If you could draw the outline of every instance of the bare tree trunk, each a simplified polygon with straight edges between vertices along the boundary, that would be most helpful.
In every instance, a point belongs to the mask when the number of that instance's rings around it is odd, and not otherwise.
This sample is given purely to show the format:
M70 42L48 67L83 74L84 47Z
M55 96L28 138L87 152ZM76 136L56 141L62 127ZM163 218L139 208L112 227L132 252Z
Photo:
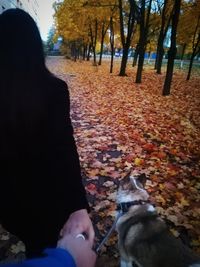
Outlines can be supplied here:
M90 55L92 46L90 43L88 46L87 57L87 61L91 60L90 59Z
M127 34L125 38L124 22L123 13L122 0L119 0L119 6L120 24L120 30L121 40L123 48L123 53L120 70L119 76L125 76L126 74L126 68L128 57L128 49L129 49L133 34L133 30L134 26L136 20L135 15L137 12L137 7L135 3L135 1L129 0L129 3L130 7L128 20L127 27Z
M125 45L125 39L124 26L123 13L122 0L119 0L119 11L120 15L119 13L120 17L120 30L121 40L123 48L124 49ZM125 76L126 66L127 59L126 62L124 57L124 59L122 58L121 64L120 71L119 75L121 76ZM124 54L124 50L123 51L123 56Z
M156 55L154 69L156 70L157 69L158 55L158 48L157 46Z
M162 39L160 45L158 52L157 61L157 67L156 65L157 69L157 74L161 74L162 60L163 62L164 50L163 45L164 39Z
M192 43L193 51L190 61L189 69L187 77L187 81L188 80L190 79L192 67L194 58L200 51L200 30L198 31L200 20L200 14L199 17L198 17L196 26L195 31L193 35L193 39Z
M141 83L142 77L142 73L144 61L144 56L145 52L144 49L141 49L141 51L139 53L138 67L136 77L136 83Z
M80 48L81 50L80 45L78 45L78 47L76 49L76 58L79 59L80 59L80 52L81 54Z
M136 66L137 62L138 56L139 45L137 43L136 47L133 59L133 62L132 67Z
M113 23L113 19L111 16L110 21L110 37L111 53L111 58L110 69L110 73L114 72L113 71L113 67L114 53L114 30Z
M166 12L168 1L169 0L165 0L161 16L161 26L159 35L158 39L157 48L155 64L154 68L157 70L157 74L161 74L162 61L163 59L164 54L164 50L163 45L164 41L169 25L171 18L171 14L169 17L167 22L166 19Z
M149 27L149 20L151 8L152 0L149 1L148 12L147 10L146 22L145 19L145 6L146 2L147 1L143 0L141 2L141 14L140 27L140 31L139 50L139 56L138 67L136 77L136 83L141 83L142 79L142 73L143 69L145 52L146 48L148 31Z
M129 44L126 44L123 49L123 53L122 58L120 71L119 76L126 76L126 72L125 74L126 68L128 57L128 52Z
M156 63L157 63L156 68L157 66L157 74L161 74L162 63L164 54L164 46L163 48L165 38L168 30L172 15L172 13L171 13L168 19L167 25L166 26L164 30L164 27L162 32L161 30L161 33L159 37L160 37L160 40L158 42L158 48L157 52L158 52ZM173 13L173 10L172 11Z
M71 45L71 54L72 58L76 63L77 57L77 52L76 43L74 40Z
M177 27L179 19L180 9L181 4L181 0L174 0L174 10L172 18L172 26L171 41L171 45L168 54L168 60L166 76L164 85L163 90L163 95L165 96L170 94L170 89L173 75L174 61L176 54L176 37Z
M95 19L95 23L94 34L93 32L91 24L89 26L90 31L91 43L93 54L93 65L95 66L97 65L96 58L96 46L97 38L98 24L97 19Z
M102 60L103 48L105 33L104 35L105 22L104 21L102 25L101 40L100 55L99 61L98 65L101 65Z
M83 50L83 59L85 62L87 50L87 45L84 45Z
M100 53L99 63L98 63L100 66L102 61L103 47L105 36L109 26L109 22L108 24L105 28L105 20L102 24L101 40L101 44Z
M189 70L188 69L187 79L185 80L189 80L191 76L191 72L194 58L195 57L194 53L193 53L190 59Z
M101 65L102 61L103 49L104 40L108 29L110 25L110 21L107 25L106 27L106 23L105 19L102 23L101 39L101 45L100 52L100 56L98 65ZM115 4L114 6L111 10L111 16L112 20L113 20L113 18L112 17L114 13L117 6ZM113 34L111 33L110 33L111 35ZM113 43L114 45L114 40ZM112 54L111 57L112 59ZM113 25L113 22L113 21L112 22ZM112 47L111 48L112 50ZM111 26L114 27L112 26L114 25Z
M95 33L93 47L94 61L93 65L94 64L95 67L97 65L96 58L96 47L97 37L98 23L96 18L95 23Z

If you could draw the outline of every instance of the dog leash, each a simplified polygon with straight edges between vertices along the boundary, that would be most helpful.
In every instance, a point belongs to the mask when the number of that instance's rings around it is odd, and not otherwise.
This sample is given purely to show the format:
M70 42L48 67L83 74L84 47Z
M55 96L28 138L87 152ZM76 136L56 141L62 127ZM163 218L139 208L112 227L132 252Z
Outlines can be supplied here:
M123 214L127 212L130 207L136 205L143 205L149 203L149 200L134 200L136 201L127 202L123 202L117 205L117 208L118 214L116 218L111 227L103 239L100 243L95 249L94 247L94 251L98 254L102 247L106 242L114 230L115 230L116 224L118 220Z
M100 243L95 249L94 247L94 251L98 254L102 247L106 242L114 230L115 230L116 224L118 220L122 215L128 211L129 207L133 205L144 204L149 201L136 200L138 201L135 201L123 203L118 204L117 208L118 212L118 214L116 218L111 227L103 239ZM131 172L131 169L126 176L124 178L129 176Z
M98 246L94 249L97 254L99 254L99 252L104 244L105 244L108 239L114 230L115 230L116 224L119 218L123 215L123 211L122 210L120 211L119 212L117 216L111 227L103 239Z

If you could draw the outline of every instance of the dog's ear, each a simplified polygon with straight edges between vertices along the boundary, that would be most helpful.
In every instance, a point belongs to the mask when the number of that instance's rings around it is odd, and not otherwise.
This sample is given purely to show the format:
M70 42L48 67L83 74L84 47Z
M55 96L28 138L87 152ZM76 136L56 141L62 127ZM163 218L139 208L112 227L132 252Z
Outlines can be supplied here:
M147 177L145 176L147 175L143 173L141 174L137 177L137 183L141 183L139 184L144 188L146 183Z

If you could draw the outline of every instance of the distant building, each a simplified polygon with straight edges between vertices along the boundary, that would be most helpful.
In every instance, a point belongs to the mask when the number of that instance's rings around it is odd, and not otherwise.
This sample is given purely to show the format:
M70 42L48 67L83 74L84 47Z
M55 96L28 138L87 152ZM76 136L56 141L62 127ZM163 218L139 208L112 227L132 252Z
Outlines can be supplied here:
M0 13L1 13L5 10L11 8L20 8L24 10L32 16L37 23L38 23L39 18L38 15L39 5L37 0L0 0Z

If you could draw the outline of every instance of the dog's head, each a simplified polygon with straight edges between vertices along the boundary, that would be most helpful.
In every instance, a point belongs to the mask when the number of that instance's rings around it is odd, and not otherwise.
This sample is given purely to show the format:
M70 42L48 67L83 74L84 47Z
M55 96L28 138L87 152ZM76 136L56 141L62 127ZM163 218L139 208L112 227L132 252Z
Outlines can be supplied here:
M117 195L117 201L119 208L120 212L118 215L119 217L116 224L116 229L118 233L118 244L121 257L126 261L131 262L135 262L138 266L142 266L138 261L140 250L138 246L140 247L142 251L147 251L146 247L143 245L143 241L153 236L155 232L160 231L161 228L165 227L162 222L154 219L156 215L156 211L154 207L149 203L149 194L144 188L146 180L146 176L147 175L143 174L136 177L130 175L124 178L120 183L119 189Z
M146 177L145 173L140 175L136 177L132 176L131 175L126 177L122 180L121 180L119 188L117 195L117 204L135 201L139 200L143 201L147 201L149 197L149 195L145 189L144 188L146 181Z

